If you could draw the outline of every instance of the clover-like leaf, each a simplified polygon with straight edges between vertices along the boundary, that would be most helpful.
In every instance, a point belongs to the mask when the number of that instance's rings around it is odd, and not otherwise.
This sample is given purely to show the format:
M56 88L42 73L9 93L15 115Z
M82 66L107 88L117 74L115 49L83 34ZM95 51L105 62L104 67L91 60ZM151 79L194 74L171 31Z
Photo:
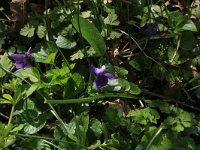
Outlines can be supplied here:
M61 48L66 49L71 49L75 47L77 43L76 42L71 40L71 39L64 37L60 35L60 37L59 35L56 41L56 45Z
M5 69L5 70L9 70L12 65L12 62L8 57L7 53L6 53L1 57L0 62L0 78L4 77L6 74L6 72L2 69L1 68L1 67Z
M35 27L34 26L30 24L27 24L21 29L20 34L20 35L25 36L27 36L29 38L33 37L35 31Z
M40 24L37 28L37 31L36 32L39 38L43 38L45 36L46 28L45 26L41 25Z
M108 16L104 19L104 23L110 25L117 26L121 23L117 20L118 18L118 16L117 15L112 13L113 14L108 14Z
M160 117L160 116L156 110L154 109L152 109L148 107L148 108L141 109L131 110L128 115L130 117L136 122L143 125L147 125L147 123L157 123L157 119L161 118Z

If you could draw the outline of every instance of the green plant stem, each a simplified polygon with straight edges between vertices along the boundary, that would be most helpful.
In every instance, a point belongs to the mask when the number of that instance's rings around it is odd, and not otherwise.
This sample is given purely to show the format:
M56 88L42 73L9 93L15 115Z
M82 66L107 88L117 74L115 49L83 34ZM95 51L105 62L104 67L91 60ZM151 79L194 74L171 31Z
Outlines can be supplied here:
M145 89L142 89L142 93L157 97L163 99L163 101L169 102L173 102L181 105L195 110L198 111L200 111L200 108L195 107L184 103L180 101L176 100L172 98L167 97L156 93L151 92Z
M74 142L70 142L65 140L59 140L47 137L43 137L35 135L28 135L17 133L10 133L13 135L21 137L32 138L41 139L51 141L61 142L66 143L73 145L76 145L82 148L88 149L86 147Z
M50 142L46 140L43 140L44 142L58 149L58 150L62 150L63 149Z
M162 129L163 128L159 128L155 134L153 136L147 145L145 149L145 150L149 150L154 141L159 134L161 133Z
M0 116L1 116L9 120L9 117L1 113L0 112Z
M15 108L15 105L12 105L11 112L10 113L9 120L7 126L10 126L13 116Z
M198 86L195 86L187 90L188 92L196 89L200 88L200 85L196 85Z
M49 104L63 104L78 103L85 103L92 102L98 99L109 98L113 97L112 98L116 97L121 98L136 99L138 99L138 97L134 95L127 94L121 93L104 93L106 94L101 94L96 96L84 98L72 99L68 99L64 100L66 99L58 100L47 100L46 102Z

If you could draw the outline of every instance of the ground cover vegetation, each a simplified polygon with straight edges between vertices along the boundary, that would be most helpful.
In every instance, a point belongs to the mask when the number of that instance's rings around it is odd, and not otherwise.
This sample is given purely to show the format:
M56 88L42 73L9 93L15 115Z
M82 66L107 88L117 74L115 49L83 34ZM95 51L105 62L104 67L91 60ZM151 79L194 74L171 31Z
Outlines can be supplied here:
M194 0L83 0L0 0L0 7L0 131L0 149L33 150L48 150L52 149L67 150L170 150L200 150L200 144L200 78L199 74L200 64L200 0Z

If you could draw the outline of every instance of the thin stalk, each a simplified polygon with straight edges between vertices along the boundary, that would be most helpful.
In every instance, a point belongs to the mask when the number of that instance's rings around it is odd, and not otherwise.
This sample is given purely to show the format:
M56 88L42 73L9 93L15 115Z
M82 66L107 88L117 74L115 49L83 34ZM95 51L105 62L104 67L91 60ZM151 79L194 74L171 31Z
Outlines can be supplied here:
M86 147L74 142L70 142L65 140L59 140L47 137L43 137L34 135L28 135L17 133L10 133L13 135L19 136L20 137L33 138L46 140L60 142L66 143L79 146L79 147L87 149L87 147Z
M58 149L58 150L62 150L63 149L54 144L46 140L43 140L44 142Z
M7 119L8 121L9 119L9 117L1 113L0 112L0 116L1 116Z
M10 126L13 116L15 108L15 105L12 105L11 112L10 113L9 120L7 126Z
M128 94L118 93L106 93L104 94L103 94L91 97L83 98L74 99L70 99L54 100L47 100L47 103L50 104L63 104L78 103L87 103L92 102L98 99L109 98L114 97L132 99L138 99L137 96L132 95Z
M198 111L200 111L200 108L189 105L175 99L164 96L156 93L151 92L145 89L142 89L142 93L157 97L163 99L163 101L169 102L173 102L181 105L195 110Z
M187 90L188 92L196 89L200 88L200 85L196 85L198 86L195 86Z
M159 128L155 134L153 136L146 147L145 150L149 150L154 141L159 134L161 133L162 129L163 128Z

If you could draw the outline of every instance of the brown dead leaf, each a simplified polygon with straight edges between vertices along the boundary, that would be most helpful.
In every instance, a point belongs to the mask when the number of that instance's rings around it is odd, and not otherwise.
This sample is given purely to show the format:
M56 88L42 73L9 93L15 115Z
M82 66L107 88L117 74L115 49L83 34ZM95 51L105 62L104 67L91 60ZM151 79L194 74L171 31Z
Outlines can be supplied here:
M27 6L26 0L12 0L10 3L10 9L12 14L11 17L13 21L14 19L14 23L9 29L7 35L9 39L13 39L16 38L17 34L20 30L26 21L27 21L28 17L27 11L27 7L26 4Z
M129 103L127 103L120 99L118 99L114 101L107 101L103 103L104 105L108 104L109 107L123 112L125 115L126 116L131 109L130 108L128 104Z
M187 6L187 2L186 4L185 0L179 0L175 2L171 0L168 0L168 1L164 3L166 4L164 5L169 6L173 8L179 8L181 10L185 9Z

